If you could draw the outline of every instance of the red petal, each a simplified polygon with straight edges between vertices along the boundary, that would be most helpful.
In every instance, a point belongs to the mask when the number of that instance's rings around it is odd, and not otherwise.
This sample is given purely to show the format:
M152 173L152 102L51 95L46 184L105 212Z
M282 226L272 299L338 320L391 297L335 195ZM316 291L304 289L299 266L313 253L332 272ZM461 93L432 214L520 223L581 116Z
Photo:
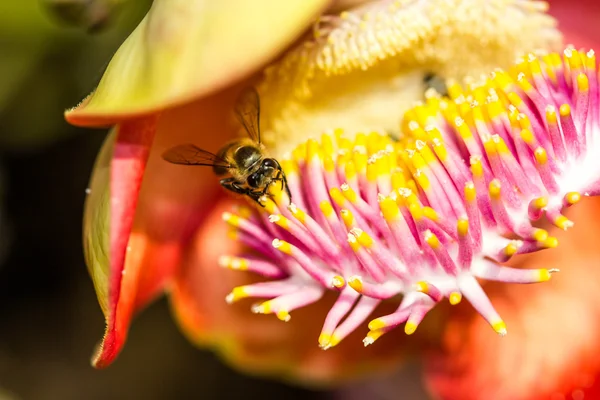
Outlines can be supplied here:
M442 349L428 358L426 363L427 381L433 392L443 399L472 399L507 400L563 398L577 391L589 390L600 371L600 340L600 271L598 267L600 251L596 237L600 226L600 199L589 199L572 209L569 218L576 222L575 228L567 232L560 232L558 248L522 257L519 261L524 268L560 268L561 272L549 282L531 285L486 284L486 291L508 325L508 336L499 338L487 324L466 305L460 310L451 310L451 321L445 330Z

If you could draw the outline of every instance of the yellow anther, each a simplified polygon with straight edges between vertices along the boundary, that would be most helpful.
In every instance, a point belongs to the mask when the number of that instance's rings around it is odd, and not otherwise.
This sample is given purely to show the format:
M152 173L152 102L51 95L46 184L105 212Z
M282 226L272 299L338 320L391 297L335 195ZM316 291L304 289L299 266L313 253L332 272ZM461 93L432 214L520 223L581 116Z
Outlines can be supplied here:
M403 172L398 171L394 171L391 175L392 188L395 190L399 188L404 187L406 184L406 179L403 173Z
M341 340L337 335L333 334L330 338L329 342L325 348L327 349L330 348L337 346L341 341Z
M253 213L252 209L248 208L250 207L240 206L237 211L240 217L244 219L247 219L251 217Z
M505 247L504 247L503 251L506 256L510 258L511 257L516 254L519 249L520 245L519 247L518 242L512 241Z
M539 197L533 200L531 203L534 208L538 210L542 210L544 208L548 205L548 197L546 196L541 196L543 197Z
M299 221L303 224L305 223L306 219L306 213L295 205L296 204L291 204L288 208L292 215Z
M573 222L571 221L566 217L562 215L558 215L554 220L553 223L559 228L565 230L573 226Z
M353 159L355 166L356 171L363 173L366 171L368 161L368 157L366 153L358 152L353 152Z
M502 137L495 135L493 138L497 152L500 154L509 154L510 152L507 145L506 144Z
M353 204L357 202L358 198L357 194L352 187L347 184L343 184L341 187L342 194L343 194L345 198L349 200Z
M245 287L244 286L234 287L233 289L226 297L226 302L231 304L241 299L248 297L248 294Z
M587 92L589 89L589 81L587 75L583 73L580 73L577 77L577 86L579 91L582 92Z
M548 159L547 153L543 147L537 147L534 152L535 157L537 162L541 165L545 165L547 163Z
M321 137L321 147L323 151L323 154L331 156L334 152L333 139L331 135L327 134L322 134Z
M379 330L386 327L386 325L384 321L380 318L377 318L369 322L368 327L371 331L374 331Z
M424 215L422 207L419 204L415 203L409 203L408 207L411 215L415 221L421 221Z
M328 346L331 340L331 334L327 333L321 333L318 339L319 347L324 348Z
M465 198L467 202L471 202L475 201L476 197L476 192L474 184L471 182L467 182L465 185L464 191L465 195Z
M496 333L497 333L502 336L506 335L507 334L506 323L505 325L504 321L500 320L500 321L492 323L492 327Z
M332 286L338 289L340 289L344 288L346 284L345 280L342 276L338 275L337 275L332 278Z
M437 213L433 208L426 206L422 208L423 210L423 215L430 220L436 222L439 220L439 217Z
M522 106L523 102L523 100L519 95L514 92L510 92L507 96L510 103L516 107Z
M429 179L425 173L421 170L417 170L413 175L414 179L423 190L426 191L430 188L430 183Z
M551 274L549 270L547 269L540 269L539 272L539 276L538 278L540 282L544 282L550 280L551 278Z
M548 236L543 242L542 244L544 248L555 248L558 246L559 242L557 238L556 237Z
M366 142L368 153L370 155L377 153L381 148L381 135L377 132L372 132L368 134Z
M397 219L399 215L399 209L396 201L388 197L387 197L380 201L379 205L385 220L388 221L392 221Z
M287 242L279 239L274 239L272 242L272 246L276 249L284 253L285 254L289 255L292 253L292 249L291 245Z
M548 237L548 233L546 230L542 229L536 229L532 234L532 238L537 241L540 242L544 242Z
M290 176L298 173L298 167L296 163L296 162L290 159L281 159L280 163L286 175Z
M413 323L415 322L407 321L405 325L405 329L404 330L406 335L411 335L415 332L417 328L417 324Z
M455 305L459 304L462 300L462 294L458 292L451 292L449 296L449 302L451 305Z
M233 228L232 228L227 231L227 237L232 240L237 240L238 238L238 233L237 229Z
M324 155L323 162L325 171L329 172L333 172L335 169L335 164L332 158L328 155L326 155L325 157Z
M276 315L278 319L282 321L287 322L291 319L291 317L288 311L282 310L278 311L277 311L275 315Z
M346 179L350 180L354 178L356 175L356 168L354 162L351 160L347 160L349 161L345 163L344 167Z
M357 292L361 294L363 287L362 278L358 276L353 276L348 279L348 285Z
M469 227L469 223L468 219L464 218L460 218L457 222L457 231L459 235L465 237L468 233Z
M569 192L565 195L565 199L566 201L569 205L573 205L577 203L581 200L581 194L578 192Z
M498 179L494 179L490 182L489 187L489 195L494 199L499 199L501 195L501 185L499 180Z
M429 291L429 285L424 281L420 281L415 284L415 290L419 292L427 294Z
M350 229L356 225L355 220L353 215L351 211L346 209L341 209L340 214L345 225L348 229Z
M562 117L567 117L571 115L571 112L570 105L566 104L560 105L559 112Z
M326 200L324 200L320 202L319 206L321 210L325 217L329 218L330 217L334 214L334 210L330 202Z
M292 156L295 161L299 164L304 162L306 158L306 144L307 143L303 142L295 148L292 152Z
M335 188L331 188L329 192L331 197L335 203L339 206L343 206L344 202L346 201L344 196L339 188L333 187Z
M374 241L373 240L367 233L361 230L355 229L353 229L353 233L356 237L358 241L363 247L368 248L372 247Z
M224 212L222 215L222 219L226 222L231 226L235 227L239 227L240 222L240 218L238 216L228 212Z
M263 196L260 200L261 205L263 206L264 210L270 214L273 214L277 212L277 208L275 202L268 197L267 196Z
M316 158L319 158L320 154L320 152L319 143L314 139L309 139L306 143L307 155L306 157L308 161L310 161Z
M528 144L532 144L533 143L535 139L532 132L528 129L525 129L521 130L520 136L523 141Z
M478 178L483 176L483 168L481 160L479 157L471 157L470 163L471 163L470 169L473 176Z
M549 125L556 125L557 123L557 118L556 109L552 106L546 108L546 121L547 121Z
M351 248L354 252L358 252L360 249L360 244L354 235L349 234L347 237L347 241ZM350 283L350 282L348 283L352 286Z
M440 242L437 236L431 232L432 231L427 230L424 235L424 238L427 243L431 248L435 249L439 248L440 244Z
M378 169L377 164L379 163L379 159L377 159L373 161L375 162L370 162L367 164L366 171L367 180L372 183L374 183L377 181L378 173Z
M355 135L354 142L354 146L358 146L363 147L366 149L367 140L367 136L364 133L360 132Z

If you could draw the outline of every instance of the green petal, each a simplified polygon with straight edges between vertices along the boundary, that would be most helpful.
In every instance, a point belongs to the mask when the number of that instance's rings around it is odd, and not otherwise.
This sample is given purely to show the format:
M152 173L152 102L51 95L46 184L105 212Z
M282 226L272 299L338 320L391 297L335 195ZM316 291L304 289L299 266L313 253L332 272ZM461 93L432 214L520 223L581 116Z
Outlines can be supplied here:
M113 57L97 89L80 105L65 115L72 124L85 125L109 124L136 115L143 114L186 102L221 88L248 75L291 43L328 4L329 0L219 0L155 0L150 11Z

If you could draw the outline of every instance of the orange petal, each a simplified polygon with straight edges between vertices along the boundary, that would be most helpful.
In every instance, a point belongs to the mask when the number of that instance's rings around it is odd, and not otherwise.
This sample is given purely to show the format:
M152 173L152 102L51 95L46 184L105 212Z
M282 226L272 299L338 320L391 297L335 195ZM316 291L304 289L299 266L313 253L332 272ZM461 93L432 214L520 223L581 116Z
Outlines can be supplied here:
M533 285L486 285L486 291L508 326L508 335L500 339L485 322L467 306L450 314L450 322L445 330L442 348L428 358L426 363L427 381L434 394L443 399L488 399L493 400L564 399L573 393L589 391L596 377L600 378L600 340L600 268L600 251L597 240L597 233L600 228L600 199L589 199L570 210L570 218L576 222L575 228L567 232L557 232L560 244L558 248L520 257L518 262L525 268L560 268L561 272L549 282Z
M194 168L169 164L160 157L165 149L180 143L194 142L214 151L233 134L233 129L228 128L231 109L239 87L231 89L180 108L165 112L157 119L152 120L157 132L153 141L144 144L144 152L126 141L141 135L135 128L144 127L135 122L124 123L116 130L120 139L111 148L112 138L108 141L100 156L92 181L90 196L86 208L85 234L88 265L95 284L99 300L107 320L107 330L103 342L93 362L96 367L105 367L114 360L123 346L131 319L135 313L160 293L168 285L180 262L182 250L223 190L219 187L217 179L209 168ZM108 181L110 177L111 201L108 202ZM107 221L110 214L110 237ZM152 137L144 136L149 142Z
M88 126L109 124L137 115L149 113L175 105L180 105L222 88L246 76L273 57L291 43L328 4L329 0L289 0L283 1L261 0L187 0L181 1L155 0L150 11L113 57L97 89L81 104L65 114L71 124Z
M96 288L100 303L107 320L107 327L104 341L92 363L99 367L103 366L105 360L113 359L124 341L124 336L117 333L116 327L120 324L122 319L129 319L128 315L117 313L118 305L121 301L121 282L125 256L143 176L156 126L156 118L151 118L129 121L118 126L111 132L101 151L91 180L89 196L87 200L84 221L84 238L87 263Z

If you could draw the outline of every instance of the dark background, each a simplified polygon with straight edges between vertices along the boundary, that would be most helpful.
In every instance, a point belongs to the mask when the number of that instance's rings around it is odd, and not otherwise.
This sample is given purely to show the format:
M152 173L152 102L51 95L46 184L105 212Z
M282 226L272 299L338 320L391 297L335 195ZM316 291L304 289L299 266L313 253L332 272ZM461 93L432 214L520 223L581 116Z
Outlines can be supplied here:
M169 399L173 398L234 399L284 398L324 399L330 396L239 375L220 363L212 354L198 350L186 341L173 323L164 298L139 315L132 327L127 345L116 363L106 370L96 371L90 365L90 356L104 329L104 320L83 260L81 240L81 228L84 196L94 160L106 132L101 130L83 130L66 125L62 116L64 109L73 106L93 89L111 55L143 16L151 1L128 1L116 12L106 7L109 2L105 0L0 0L0 400L11 399ZM47 3L73 3L71 8L60 7L61 14L70 18L75 25L61 23L47 8Z

